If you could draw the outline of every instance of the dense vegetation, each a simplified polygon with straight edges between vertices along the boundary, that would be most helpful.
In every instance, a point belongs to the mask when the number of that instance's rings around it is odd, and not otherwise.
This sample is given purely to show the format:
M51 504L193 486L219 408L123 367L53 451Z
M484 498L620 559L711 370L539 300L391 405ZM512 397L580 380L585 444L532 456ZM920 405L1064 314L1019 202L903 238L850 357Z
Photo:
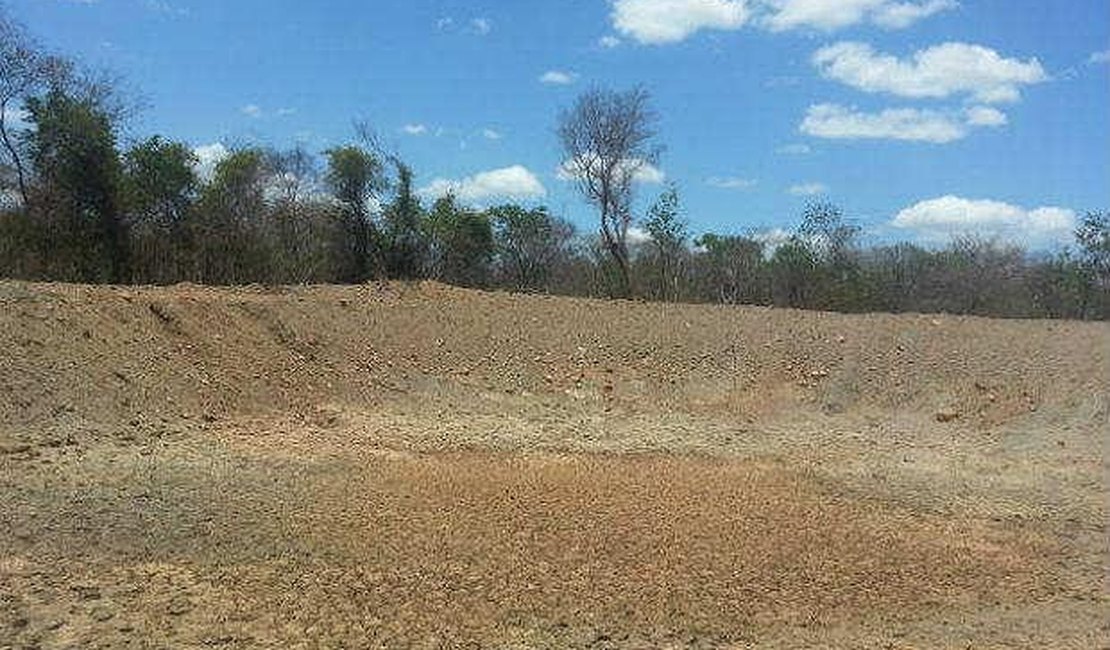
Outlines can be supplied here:
M246 146L236 149L203 178L191 147L157 136L122 147L119 134L128 113L113 84L62 58L44 54L16 23L0 15L0 275L14 278L100 283L355 283L384 278L430 278L466 286L597 296L627 296L656 300L758 304L847 311L940 311L983 315L1107 319L1110 315L1110 213L1088 213L1076 233L1077 247L1048 258L988 241L962 239L941 250L907 244L861 247L858 229L832 204L809 205L792 235L774 244L755 236L709 233L693 239L683 221L677 189L669 187L639 221L633 217L631 195L636 167L655 155L646 92L590 91L560 121L559 132L585 198L600 211L600 234L577 233L570 223L542 207L511 205L474 210L447 196L425 206L413 188L413 171L396 155L385 152L363 128L350 144L319 153ZM594 145L617 133L625 146L605 150ZM633 242L629 234L636 223L651 237Z

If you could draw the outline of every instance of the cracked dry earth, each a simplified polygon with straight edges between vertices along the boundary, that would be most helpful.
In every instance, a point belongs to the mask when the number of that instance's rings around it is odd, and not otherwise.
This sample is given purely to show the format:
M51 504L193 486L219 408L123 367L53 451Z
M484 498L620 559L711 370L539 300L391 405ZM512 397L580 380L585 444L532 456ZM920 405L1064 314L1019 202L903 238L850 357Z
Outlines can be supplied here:
M106 288L0 282L0 648L1110 648L1106 490L1110 329L1106 324L1011 321L936 316L838 315L752 308L658 305L480 293L431 284L267 289Z

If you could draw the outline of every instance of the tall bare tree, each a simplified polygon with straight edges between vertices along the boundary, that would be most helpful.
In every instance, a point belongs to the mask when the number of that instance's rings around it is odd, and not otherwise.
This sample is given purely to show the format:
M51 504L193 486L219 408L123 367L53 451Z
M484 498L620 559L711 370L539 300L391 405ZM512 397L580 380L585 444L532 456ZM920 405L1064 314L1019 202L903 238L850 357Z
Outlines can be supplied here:
M51 65L49 58L43 55L38 46L26 32L23 26L11 19L0 5L0 140L7 162L15 172L18 192L24 205L28 205L28 182L26 165L16 137L12 130L19 104L38 89L45 80Z
M565 157L564 171L576 181L581 194L599 210L601 241L617 267L622 293L627 295L632 287L629 266L628 231L632 223L632 205L634 182L639 174L658 159L660 148L654 144L656 115L649 106L650 94L641 87L622 92L596 88L581 94L572 108L560 114L558 132Z

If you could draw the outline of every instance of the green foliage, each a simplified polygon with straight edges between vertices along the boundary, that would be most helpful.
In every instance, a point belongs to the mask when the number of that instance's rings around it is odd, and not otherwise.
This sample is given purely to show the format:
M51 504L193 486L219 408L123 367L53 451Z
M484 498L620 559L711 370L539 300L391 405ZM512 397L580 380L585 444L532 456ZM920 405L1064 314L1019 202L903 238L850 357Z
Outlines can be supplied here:
M679 197L675 185L670 185L649 209L643 225L650 237L648 248L650 252L641 263L641 267L647 267L644 272L650 276L649 295L657 299L666 300L679 300L682 296L682 277L684 270L687 244L689 238L686 222L679 216Z
M383 242L383 256L386 270L389 277L410 280L424 278L428 259L428 243L422 228L424 211L413 190L413 174L411 169L401 161L394 160L398 176L394 200L386 208L384 213Z
M799 237L795 236L776 248L769 263L769 271L771 278L771 295L775 305L796 308L803 308L813 306L814 291L818 282L818 276L820 260L810 243Z
M326 151L327 169L324 179L332 194L344 207L339 247L346 253L341 278L348 282L360 282L369 278L384 265L380 248L382 240L371 219L368 204L371 199L376 199L388 186L381 162L371 153L357 146L343 146Z
M486 211L493 230L496 248L498 252L500 276L513 288L524 291L548 290L553 270L560 264L565 262L568 255L568 247L575 230L569 222L552 216L544 206L527 209L517 205L505 204Z
M433 254L434 278L462 286L480 287L488 284L490 277L490 266L494 253L494 236L489 219L486 214L458 207L453 196L449 194L437 200L427 218L426 229L431 239Z
M1081 249L1081 262L1094 276L1103 288L1109 288L1110 282L1110 211L1087 212L1076 232L1076 237Z
M651 237L652 246L661 253L665 251L673 253L685 247L689 237L686 223L679 215L679 199L676 187L672 184L660 195L654 204L650 207L643 225L645 229Z
M702 251L694 259L699 294L705 300L727 304L765 304L769 299L764 258L764 247L762 243L749 237L708 233L695 241L695 246Z
M431 277L461 285L627 298L632 288L651 299L773 305L812 309L944 312L1011 317L1110 318L1110 212L1087 213L1075 233L1078 247L1051 257L1033 257L1022 249L966 238L938 250L907 244L862 248L859 231L834 204L808 205L795 232L778 245L759 238L709 233L691 243L675 186L665 189L641 222L650 237L643 246L629 247L634 177L639 167L656 159L654 119L645 91L588 91L560 118L559 137L581 193L600 212L600 234L575 238L572 225L543 209L509 204L478 212L444 196L426 212L413 189L413 171L397 157L387 159L397 172L392 197L377 211L390 184L377 141L366 124L356 128L367 149L346 145L315 154L297 146L289 150L241 148L220 162L208 183L196 178L196 158L186 145L154 136L119 154L115 134L126 112L111 80L82 73L73 62L45 55L0 11L0 274L21 278L93 282L171 282L246 283L362 282L375 276L409 280ZM27 108L32 127L15 134L5 120L20 102Z
M368 201L389 188L383 166L375 155L357 146L344 146L331 149L324 152L327 162L325 181L334 196L356 214L364 218L368 216Z
M199 182L195 170L197 159L189 147L182 143L168 141L159 136L154 136L134 146L124 156L124 181L126 204L134 222L153 222L162 225L179 225L185 218L199 188Z
M27 144L37 181L35 202L42 205L56 220L53 225L56 234L75 250L71 250L75 279L121 283L130 281L128 237L120 206L121 166L116 148L114 126L109 115L92 102L72 97L59 90L51 90L44 98L32 98L26 104L33 128L27 132Z

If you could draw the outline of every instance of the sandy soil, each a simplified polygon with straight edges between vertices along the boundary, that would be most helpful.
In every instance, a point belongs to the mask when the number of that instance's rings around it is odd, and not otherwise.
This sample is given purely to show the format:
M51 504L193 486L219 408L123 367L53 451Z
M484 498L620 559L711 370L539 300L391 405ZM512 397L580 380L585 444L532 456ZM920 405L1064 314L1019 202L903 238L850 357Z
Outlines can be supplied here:
M658 305L479 293L430 284L275 289L109 288L0 282L0 648L326 647L701 648L1110 648L1106 446L1110 433L1110 325L938 316L840 315L754 308Z

